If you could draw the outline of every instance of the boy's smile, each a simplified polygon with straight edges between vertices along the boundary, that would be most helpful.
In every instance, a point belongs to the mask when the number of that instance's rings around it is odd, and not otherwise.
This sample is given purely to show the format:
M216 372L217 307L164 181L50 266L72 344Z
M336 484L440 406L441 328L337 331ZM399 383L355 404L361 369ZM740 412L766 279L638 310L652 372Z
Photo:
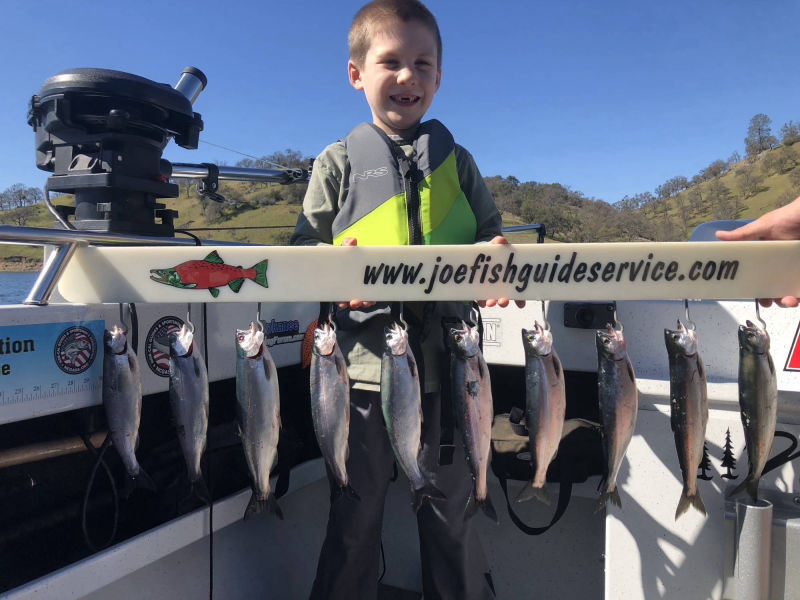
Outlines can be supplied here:
M406 136L414 131L430 105L440 83L441 72L438 66L437 45L434 33L422 23L415 21L405 22L395 22L373 33L371 43L363 64L359 68L352 60L348 62L348 70L351 84L357 89L364 91L373 116L373 123L390 135Z

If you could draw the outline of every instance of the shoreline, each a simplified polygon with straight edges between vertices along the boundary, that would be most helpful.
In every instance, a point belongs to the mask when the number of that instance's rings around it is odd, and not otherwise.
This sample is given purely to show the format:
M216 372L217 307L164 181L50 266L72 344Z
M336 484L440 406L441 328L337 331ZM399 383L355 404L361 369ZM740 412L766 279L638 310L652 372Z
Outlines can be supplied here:
M35 273L41 270L43 261L40 259L36 259L20 256L12 256L4 258L0 258L0 272L13 272L18 273L31 272Z

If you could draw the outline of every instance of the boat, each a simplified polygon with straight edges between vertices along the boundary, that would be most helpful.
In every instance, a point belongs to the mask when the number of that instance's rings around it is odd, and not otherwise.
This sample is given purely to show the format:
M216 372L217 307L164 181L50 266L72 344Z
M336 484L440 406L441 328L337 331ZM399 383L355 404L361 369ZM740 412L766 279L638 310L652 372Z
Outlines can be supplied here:
M75 193L75 207L53 208L53 229L0 226L0 242L45 245L45 266L23 304L0 307L0 554L0 597L11 599L120 598L307 598L328 516L329 489L311 424L307 369L302 368L301 340L320 313L319 302L275 300L254 285L248 301L195 289L190 300L80 302L63 295L91 293L108 274L85 266L89 256L106 257L105 250L157 249L167 265L179 252L244 251L264 250L175 235L173 213L158 200L176 196L176 178L201 180L200 191L213 200L220 179L297 183L309 175L299 170L263 170L167 163L160 153L171 140L186 148L196 147L203 121L192 105L207 82L201 71L188 67L174 87L116 71L76 68L50 77L32 100L30 119L37 136L37 165L51 173L44 192ZM752 299L662 299L634 290L626 300L620 286L617 297L553 297L518 306L482 308L483 347L492 378L496 415L509 415L524 406L524 356L520 331L537 320L549 323L565 371L568 418L598 423L596 330L623 322L639 390L638 425L617 479L622 505L597 510L602 465L598 428L586 426L565 437L546 486L559 505L508 502L497 523L475 516L499 598L651 599L656 598L794 598L800 585L791 564L797 559L800 492L793 463L800 427L800 316L796 310L758 310ZM242 519L250 496L249 477L234 421L234 331L254 320L264 323L268 347L279 369L283 429L272 483L285 516ZM710 413L698 484L708 515L693 511L675 519L682 483L670 421L669 371L662 333L678 319L695 324L707 370ZM761 318L770 333L778 384L778 421L772 462L762 478L759 503L751 504L725 496L745 476L747 460L738 400L738 325ZM213 501L209 506L191 497L168 405L166 353L160 338L190 321L209 368L211 412L204 472ZM113 451L102 452L107 429L101 401L103 330L124 324L139 357L144 398L138 457L159 488L155 493L139 489L122 496L123 467ZM402 473L391 486L383 526L382 598L421 597L416 527ZM526 484L495 468L489 477L489 492L498 508ZM708 239L708 232L735 222L700 226L689 242ZM62 286L82 263L82 285ZM121 278L108 287L125 290Z

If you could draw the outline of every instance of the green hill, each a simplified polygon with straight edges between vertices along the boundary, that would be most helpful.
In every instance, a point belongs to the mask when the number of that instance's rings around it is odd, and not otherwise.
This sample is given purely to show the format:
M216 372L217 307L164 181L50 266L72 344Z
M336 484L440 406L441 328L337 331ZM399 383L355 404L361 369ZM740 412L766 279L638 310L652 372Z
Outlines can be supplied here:
M715 161L689 182L685 177L677 177L658 187L655 195L648 192L625 198L613 204L592 198L558 183L521 182L513 177L485 177L486 182L502 212L505 226L541 222L547 227L549 241L572 242L657 241L685 240L698 224L714 219L755 218L776 207L787 203L800 194L800 143L778 145L754 157L735 162ZM305 186L232 182L223 182L219 190L231 203L217 203L198 196L192 185L181 185L179 197L162 201L171 209L177 210L176 230L186 230L200 238L266 244L286 244L299 214ZM41 265L42 249L34 246L0 245L0 271L35 270ZM22 209L0 211L0 223L45 227L53 227L53 218L42 202ZM535 243L535 231L507 234L511 243ZM72 204L72 196L66 195L54 199L55 204Z

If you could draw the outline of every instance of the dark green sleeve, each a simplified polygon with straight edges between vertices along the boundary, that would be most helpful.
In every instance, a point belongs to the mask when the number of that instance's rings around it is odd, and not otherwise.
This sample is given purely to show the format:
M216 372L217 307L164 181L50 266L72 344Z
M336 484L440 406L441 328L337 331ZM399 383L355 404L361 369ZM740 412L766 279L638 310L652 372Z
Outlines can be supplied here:
M496 236L501 235L502 219L499 211L485 183L471 154L460 145L456 144L456 159L460 185L469 203L476 218L477 223L476 242L482 242L489 241Z
M340 141L328 146L314 161L312 173L295 229L290 239L290 245L332 245L332 223L346 195L348 172L349 168L344 147Z

